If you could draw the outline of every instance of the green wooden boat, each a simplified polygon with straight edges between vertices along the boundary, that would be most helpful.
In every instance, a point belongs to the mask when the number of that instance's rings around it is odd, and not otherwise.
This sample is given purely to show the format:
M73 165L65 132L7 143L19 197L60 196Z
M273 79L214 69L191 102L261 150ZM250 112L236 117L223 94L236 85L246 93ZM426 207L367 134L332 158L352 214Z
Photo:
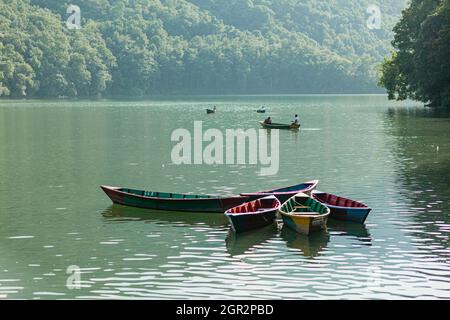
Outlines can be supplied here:
M299 193L288 200L283 204L279 211L284 223L284 225L292 229L301 234L310 235L312 232L325 229L330 211L330 210L327 206L312 198L308 195L303 193Z
M213 212L222 213L231 208L240 205L249 200L249 196L237 196L221 197L206 195L198 195L158 192L140 190L125 188L105 186L101 186L101 188L113 202L113 203L128 206L158 210L192 212Z
M297 130L299 129L301 125L299 124L283 124L275 123L267 124L262 121L259 121L260 124L263 128L268 129L272 129L291 130Z

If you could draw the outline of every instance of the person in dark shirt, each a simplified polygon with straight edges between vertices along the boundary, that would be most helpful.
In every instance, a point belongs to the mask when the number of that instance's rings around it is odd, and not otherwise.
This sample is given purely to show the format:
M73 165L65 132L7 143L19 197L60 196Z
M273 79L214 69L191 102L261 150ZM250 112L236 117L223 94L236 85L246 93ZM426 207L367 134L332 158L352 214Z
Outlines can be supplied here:
M271 117L268 117L268 118L264 120L264 124L272 124L272 120Z

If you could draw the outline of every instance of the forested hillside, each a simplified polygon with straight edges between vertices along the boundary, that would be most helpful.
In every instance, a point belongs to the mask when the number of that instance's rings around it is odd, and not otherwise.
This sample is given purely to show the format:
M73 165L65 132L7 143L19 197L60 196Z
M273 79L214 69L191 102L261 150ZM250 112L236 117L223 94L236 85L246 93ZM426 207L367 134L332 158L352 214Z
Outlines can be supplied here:
M382 68L382 76L379 83L387 88L389 99L405 100L409 98L423 102L434 107L450 107L450 0L412 0L407 9L403 11L402 18L394 28L395 34L393 43L395 50L390 59L386 59Z
M380 30L370 30L366 25L368 6L374 2L370 0L115 0L0 0L0 96L13 97L93 97L119 95L134 96L175 93L212 94L240 93L357 93L378 92L376 67L390 51L391 31L405 6L406 0L376 0L382 12L382 24ZM71 3L81 8L81 29L70 30L66 27L67 9Z

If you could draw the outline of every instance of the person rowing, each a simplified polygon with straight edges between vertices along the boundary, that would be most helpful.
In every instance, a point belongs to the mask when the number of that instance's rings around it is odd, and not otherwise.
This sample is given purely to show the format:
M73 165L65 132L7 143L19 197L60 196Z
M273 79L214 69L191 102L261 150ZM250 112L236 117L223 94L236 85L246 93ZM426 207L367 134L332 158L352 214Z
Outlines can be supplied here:
M300 120L297 114L296 114L293 121L292 120L292 124L299 125L300 124Z
M268 117L268 118L264 120L264 124L272 124L272 120L271 117Z

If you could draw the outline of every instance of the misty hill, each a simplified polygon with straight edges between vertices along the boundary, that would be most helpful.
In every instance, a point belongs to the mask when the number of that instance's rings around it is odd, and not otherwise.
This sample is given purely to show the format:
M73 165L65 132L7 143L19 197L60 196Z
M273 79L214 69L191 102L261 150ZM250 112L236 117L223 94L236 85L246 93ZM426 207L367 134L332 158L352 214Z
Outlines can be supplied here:
M377 0L383 16L380 30L371 30L365 25L369 16L367 9L373 0L174 0L74 0L70 1L30 0L0 0L0 95L13 97L22 96L52 97L63 96L91 97L117 95L136 96L154 94L181 93L219 94L230 93L358 93L381 92L376 86L377 80L376 68L389 53L392 30L406 4L405 0ZM78 5L81 10L81 30L69 30L66 26L68 4Z

